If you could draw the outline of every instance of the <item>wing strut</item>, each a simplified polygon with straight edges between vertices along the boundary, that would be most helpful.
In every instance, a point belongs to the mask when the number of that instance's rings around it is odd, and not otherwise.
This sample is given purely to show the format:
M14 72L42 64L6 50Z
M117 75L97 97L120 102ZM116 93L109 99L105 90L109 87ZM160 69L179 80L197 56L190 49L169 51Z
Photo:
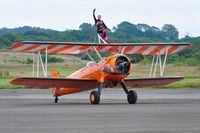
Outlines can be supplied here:
M101 44L101 40L104 44L107 44L107 42L103 39L101 37L98 33L97 35L99 44ZM97 53L98 57L102 60L102 57L94 45L93 47L94 51ZM96 62L91 56L88 52L86 53L89 58L94 62Z
M43 76L46 77L48 76L48 60L47 62L48 58L48 52L47 45L45 45L45 61L43 61L40 51L38 51L35 53L33 53L33 65L32 63L33 67L31 68L33 68L32 72L32 76L35 77L35 74L37 78L38 77L40 76L40 66L41 64ZM35 68L36 70L36 75L35 72Z
M102 41L105 45L106 44L108 43L103 39L101 37L98 33L97 35L99 44L101 44ZM103 59L99 52L98 51L94 45L93 48L96 53L97 53L98 57L102 60ZM86 53L89 58L94 62L97 62L95 61L94 60L90 55L89 53Z
M108 43L103 39L102 38L97 32L98 38L98 40L101 45L101 41L106 44Z
M97 63L91 56L88 52L86 52L87 56L94 62Z
M150 70L149 77L155 77L156 75L158 63L159 63L160 71L160 77L163 77L165 70L166 62L168 54L168 48L165 53L164 59L162 63L162 61L161 54L159 53L156 55L154 55L152 61Z

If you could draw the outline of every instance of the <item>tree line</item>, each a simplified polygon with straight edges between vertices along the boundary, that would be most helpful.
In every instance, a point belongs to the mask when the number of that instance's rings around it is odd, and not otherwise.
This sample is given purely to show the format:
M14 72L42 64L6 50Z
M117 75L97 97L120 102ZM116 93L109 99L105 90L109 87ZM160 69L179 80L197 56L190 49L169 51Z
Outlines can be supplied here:
M179 39L179 34L178 30L174 25L170 24L166 24L161 28L156 27L145 24L135 24L125 21L112 28L112 31L108 31L107 33L112 43L113 42L191 42L193 45L192 49L189 49L173 55L169 57L170 63L177 65L181 65L182 63L190 65L200 65L200 37L195 37L186 36L183 38ZM46 29L37 27L33 27L27 26L16 28L11 29L7 28L0 28L0 48L9 48L13 42L25 41L29 40L30 41L62 41L85 42L97 42L97 38L94 24L85 23L81 23L78 30L71 30L59 31L50 29ZM147 58L143 56L130 55L133 62L137 62L142 61ZM80 55L84 60L88 58L80 54ZM147 57L150 58L152 57Z

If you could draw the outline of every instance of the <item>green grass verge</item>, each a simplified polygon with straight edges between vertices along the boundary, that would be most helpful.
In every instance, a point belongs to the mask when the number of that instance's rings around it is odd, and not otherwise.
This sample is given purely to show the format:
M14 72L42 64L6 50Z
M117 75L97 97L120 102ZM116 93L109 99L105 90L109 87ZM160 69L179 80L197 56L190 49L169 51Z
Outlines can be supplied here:
M185 78L184 80L171 84L163 86L155 87L149 87L152 88L200 88L200 70L196 67L172 67L168 66L167 74L169 74L165 76L174 76L172 75L184 76ZM5 72L3 71L8 71L9 73L9 77L1 77L0 75L0 89L16 89L23 88L23 86L18 86L10 85L10 81L16 76L28 76L26 75L32 76L32 71L31 66L23 65L8 65L6 66L1 66L1 67L0 71ZM56 64L55 67L57 71L61 74L61 77L65 77L70 74L81 68L85 66L86 65L78 66L67 66L63 64ZM150 66L146 66L140 65L142 66L137 66L133 67L133 73L129 76L130 78L139 77L148 77L149 67ZM50 70L49 68L48 77L51 77Z
M12 79L10 78L0 78L0 89L18 89L23 88L23 86L15 85L11 85L10 82Z
M163 86L157 87L160 88L199 88L200 86L200 77L187 77L183 80L178 82Z

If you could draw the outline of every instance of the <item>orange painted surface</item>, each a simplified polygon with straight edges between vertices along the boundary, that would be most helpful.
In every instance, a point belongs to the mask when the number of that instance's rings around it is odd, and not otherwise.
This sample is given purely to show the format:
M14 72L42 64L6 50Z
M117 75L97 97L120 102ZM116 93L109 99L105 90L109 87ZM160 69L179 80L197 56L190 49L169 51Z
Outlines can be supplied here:
M15 49L24 45L20 43L16 43L10 47L13 49Z
M154 55L159 52L159 51L165 47L163 44L162 46L158 46L148 54L153 55Z
M168 50L168 54L170 54L175 50L181 46L173 46Z
M40 46L41 45L34 44L30 47L28 47L22 50L22 52L29 51L36 48Z
M97 63L92 63L87 66L86 67L79 70L73 73L66 78L82 78L91 79L95 79L100 83L101 83L105 82L109 80L114 80L119 81L127 77L132 70L132 65L131 65L129 73L125 75L121 75L117 73L114 69L116 66L115 67L115 62L117 58L117 57L122 56L126 56L122 54L116 54L105 58ZM53 95L54 96L60 96L62 95L74 93L89 90L94 88L83 89L77 88L54 88L52 89ZM110 84L109 87L114 87L115 85Z

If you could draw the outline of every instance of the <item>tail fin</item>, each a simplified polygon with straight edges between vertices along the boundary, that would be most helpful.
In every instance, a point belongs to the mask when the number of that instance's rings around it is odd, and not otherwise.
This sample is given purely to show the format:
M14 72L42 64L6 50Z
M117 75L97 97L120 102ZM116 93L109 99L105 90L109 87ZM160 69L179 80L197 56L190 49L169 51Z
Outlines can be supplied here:
M53 65L52 65L51 69L52 77L57 78L61 77L60 76L59 72L56 71Z

